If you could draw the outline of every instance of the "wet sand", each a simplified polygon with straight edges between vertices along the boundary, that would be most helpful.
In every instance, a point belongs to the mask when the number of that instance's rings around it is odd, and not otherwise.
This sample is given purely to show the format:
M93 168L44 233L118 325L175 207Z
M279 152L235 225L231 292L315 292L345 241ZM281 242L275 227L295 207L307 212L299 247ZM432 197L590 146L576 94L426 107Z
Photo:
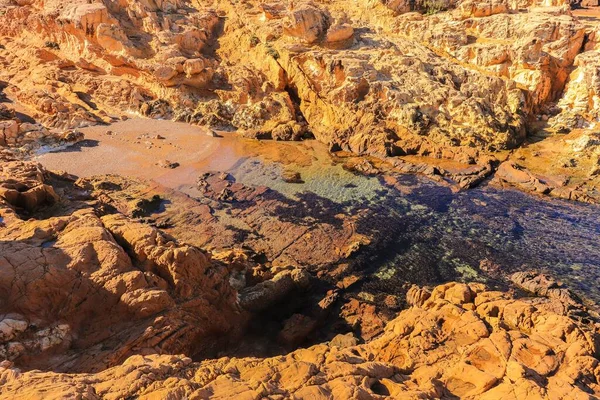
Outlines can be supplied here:
M593 27L597 26L600 22L600 7L589 7L591 8L576 9L572 10L572 14L577 17L583 23L588 26Z
M300 143L261 141L242 138L231 132L217 132L222 137L213 137L207 128L169 121L133 118L106 126L94 126L81 129L85 136L84 141L65 149L45 151L41 152L34 158L50 170L61 170L80 177L85 177L104 174L116 174L136 178L151 179L165 186L176 189L194 184L200 173L210 171L228 171L234 169L237 163L249 157L259 157L264 163L274 162L301 167L310 167L316 158L329 159L325 146L315 141L308 141ZM180 164L175 168L165 168L159 164L165 160Z

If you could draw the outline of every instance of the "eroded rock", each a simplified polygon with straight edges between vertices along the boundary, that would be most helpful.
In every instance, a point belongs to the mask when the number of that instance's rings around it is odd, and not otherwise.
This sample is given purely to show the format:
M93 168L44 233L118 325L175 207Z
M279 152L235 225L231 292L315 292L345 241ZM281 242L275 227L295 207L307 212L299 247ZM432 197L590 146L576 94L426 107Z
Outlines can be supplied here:
M381 336L361 345L337 339L328 344L321 344L269 359L247 358L225 358L195 362L183 356L133 356L121 365L96 374L61 374L39 371L23 372L3 364L0 374L3 382L2 394L11 396L22 390L19 395L34 399L43 395L41 389L50 383L54 394L68 396L95 393L106 398L120 397L172 395L203 398L249 398L271 396L325 398L348 398L354 396L369 398L447 397L451 396L488 398L533 396L543 398L549 396L586 397L599 392L595 339L598 334L595 327L580 323L566 316L534 306L536 298L517 299L485 291L484 286L452 283L433 289L431 297L420 306L414 306L402 312L388 324ZM129 375L134 370L143 374L132 386ZM471 293L465 297L457 293Z

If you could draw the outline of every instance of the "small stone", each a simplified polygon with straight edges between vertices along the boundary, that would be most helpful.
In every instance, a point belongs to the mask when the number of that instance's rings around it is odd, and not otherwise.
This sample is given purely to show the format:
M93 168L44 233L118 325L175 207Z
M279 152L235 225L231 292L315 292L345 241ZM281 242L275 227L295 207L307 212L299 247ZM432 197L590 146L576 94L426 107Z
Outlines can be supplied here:
M301 179L301 175L299 172L293 171L284 171L282 174L282 178L285 182L290 183L303 183L305 182Z
M358 344L358 339L350 332L351 333L343 334L339 334L334 337L330 342L330 346L334 347L345 348L355 346Z
M180 166L180 164L176 162L172 162L168 160L162 160L160 161L155 164L161 167L161 168L172 169L176 168Z
M215 131L211 129L209 129L206 134L211 137L220 138L223 136L221 135L220 135Z

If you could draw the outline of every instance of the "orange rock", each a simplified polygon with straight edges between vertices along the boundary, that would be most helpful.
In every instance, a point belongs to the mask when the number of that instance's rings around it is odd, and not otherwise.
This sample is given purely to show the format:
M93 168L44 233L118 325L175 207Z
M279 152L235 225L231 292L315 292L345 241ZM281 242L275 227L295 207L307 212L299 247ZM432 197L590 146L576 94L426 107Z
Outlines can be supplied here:
M162 397L167 394L197 398L256 398L262 396L333 398L392 396L396 398L424 398L451 396L482 398L551 398L556 395L582 399L600 393L596 373L598 363L595 345L582 335L568 338L555 329L559 326L577 325L576 329L596 338L597 328L548 311L535 310L537 321L552 319L556 323L550 332L545 324L534 322L524 330L507 331L500 312L502 323L488 329L476 313L469 312L441 297L430 299L422 308L411 308L401 312L396 319L389 323L381 336L361 345L351 344L341 347L333 343L297 350L287 355L264 359L256 358L224 358L194 363L182 356L132 356L121 365L93 374L61 374L37 371L21 372L5 362L0 368L1 394L18 398L43 398L42 388L51 388L56 396L95 393L105 398L139 397L144 398ZM532 299L504 298L492 301L505 303L504 309L511 305L515 309L526 310ZM465 288L465 284L451 284L434 288L433 293L445 293L450 288ZM498 295L479 290L481 286L475 285L478 289L474 298L499 299ZM567 343L578 346L576 351L565 353ZM546 335L553 340L540 342L537 335ZM472 329L478 324L482 324L481 330Z

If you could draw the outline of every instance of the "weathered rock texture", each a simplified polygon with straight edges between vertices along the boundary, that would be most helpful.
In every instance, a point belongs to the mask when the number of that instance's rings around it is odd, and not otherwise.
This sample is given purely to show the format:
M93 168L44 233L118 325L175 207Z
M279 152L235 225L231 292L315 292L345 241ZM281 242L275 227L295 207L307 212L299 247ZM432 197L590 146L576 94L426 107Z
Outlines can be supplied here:
M45 145L49 146L66 145L76 142L82 139L83 135L79 132L75 130L50 130L38 123L23 122L18 117L14 109L4 104L0 103L0 147L17 148L26 153ZM0 88L0 96L3 95Z
M555 398L591 398L599 393L598 338L597 328L553 310L557 299L533 298L515 299L505 293L485 291L484 286L451 283L435 288L431 291L415 287L409 291L408 300L412 307L402 312L388 324L382 336L358 346L345 336L336 337L333 341L273 358L226 358L196 362L185 356L132 356L121 365L96 374L61 374L37 371L23 372L6 363L0 368L0 394L11 398L44 399L49 390L55 398L75 397L112 399L133 397L140 398L187 398L194 399L265 398L362 398L367 399L390 398L476 398L488 399Z
M130 355L162 353L210 354L240 335L252 311L264 309L279 301L291 291L308 287L307 272L284 267L246 284L245 273L256 266L242 252L222 251L213 256L200 248L182 243L159 230L117 211L101 198L91 196L86 183L74 183L69 175L52 175L35 163L4 158L0 166L0 334L0 358L16 361L19 365L74 371L93 371L119 364ZM151 202L137 201L138 215L146 208L157 206Z
M6 94L26 107L28 113L47 127L64 129L111 121L127 112L237 130L250 137L297 140L311 135L337 149L383 157L412 155L447 158L488 168L490 157L505 160L505 151L527 144L527 135L542 129L536 121L548 121L547 133L575 128L591 129L598 116L597 94L595 90L597 25L581 22L563 1L364 1L348 6L346 1L307 2L163 1L158 2L106 1L6 1L0 20L2 80L7 82ZM575 170L567 171L581 182L553 193L562 197L597 199L597 175ZM582 157L598 158L586 150ZM15 126L4 127L12 136ZM517 181L503 180L527 189Z
M382 294L386 310L354 297L339 305L343 292L361 279L345 261L373 242L378 245L396 232L380 214L376 231L363 218L375 218L366 202L356 215L347 215L342 206L308 194L296 202L266 188L245 186L226 174L208 173L198 180L195 199L171 192L181 203L157 217L151 214L165 206L160 187L113 176L77 180L65 173L49 173L37 164L12 156L44 144L58 144L81 139L75 128L127 118L127 112L237 130L247 137L295 141L312 135L333 149L384 158L392 169L432 174L470 188L496 170L495 182L559 197L597 202L600 140L593 130L598 117L597 26L582 23L562 2L387 1L342 2L161 1L5 0L0 2L0 78L4 95L0 109L0 147L11 148L0 153L0 360L0 398L159 398L546 398L591 398L599 395L598 324L576 297L549 278L525 273L512 275L513 284L535 296L520 298L476 284L449 283L432 289L413 287L407 293L409 308L393 316L404 304L395 296ZM280 320L278 330L261 339L277 341L279 357L212 357L239 344L253 317L264 318L272 311ZM297 348L320 329L334 308L338 319L360 336L342 335L305 349ZM376 173L379 166L365 158L349 161L347 167L362 173ZM447 158L460 163L436 167L409 157ZM323 280L305 298L296 294L309 290L314 275Z

